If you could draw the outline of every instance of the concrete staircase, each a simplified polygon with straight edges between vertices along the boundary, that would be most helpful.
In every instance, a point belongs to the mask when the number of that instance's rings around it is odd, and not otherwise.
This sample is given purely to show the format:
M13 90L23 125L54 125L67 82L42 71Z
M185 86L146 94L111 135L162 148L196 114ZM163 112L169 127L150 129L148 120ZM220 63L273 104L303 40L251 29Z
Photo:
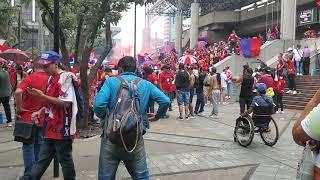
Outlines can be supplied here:
M283 98L284 108L287 109L303 110L309 101L314 95L320 87L320 76L297 76L296 81L296 85L298 94L294 95L290 94L285 94ZM287 89L286 87L285 92L288 91L288 87Z

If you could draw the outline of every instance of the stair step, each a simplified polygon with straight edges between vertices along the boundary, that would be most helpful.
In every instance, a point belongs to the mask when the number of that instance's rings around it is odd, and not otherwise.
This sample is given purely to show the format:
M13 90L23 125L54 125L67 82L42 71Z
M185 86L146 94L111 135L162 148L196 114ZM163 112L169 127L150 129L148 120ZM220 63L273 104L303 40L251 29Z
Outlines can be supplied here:
M284 108L287 109L301 110L304 110L305 106L292 105L284 104Z
M303 97L299 96L301 97L293 96L285 96L284 98L283 96L283 101L296 101L307 102L313 97Z
M310 94L314 95L317 91L317 89L305 89L297 88L297 90L295 90L299 93L298 94L302 93L300 94L312 95ZM286 88L285 91L286 92L290 89Z

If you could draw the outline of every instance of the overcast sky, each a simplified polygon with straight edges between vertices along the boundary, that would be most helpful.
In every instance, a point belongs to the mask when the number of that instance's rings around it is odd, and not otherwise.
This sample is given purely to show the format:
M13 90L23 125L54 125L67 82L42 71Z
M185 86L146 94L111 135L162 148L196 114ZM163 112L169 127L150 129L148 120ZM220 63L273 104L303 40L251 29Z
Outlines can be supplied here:
M122 13L122 18L118 24L117 26L121 28L121 32L115 37L121 39L121 42L122 46L132 45L133 48L134 38L134 5L132 5L130 9L126 12ZM137 6L137 52L141 51L142 45L142 41L143 31L145 24L145 7ZM156 31L159 38L163 38L163 25L164 21L162 20L165 18L160 18L152 24L151 28L152 30L151 35L153 38Z

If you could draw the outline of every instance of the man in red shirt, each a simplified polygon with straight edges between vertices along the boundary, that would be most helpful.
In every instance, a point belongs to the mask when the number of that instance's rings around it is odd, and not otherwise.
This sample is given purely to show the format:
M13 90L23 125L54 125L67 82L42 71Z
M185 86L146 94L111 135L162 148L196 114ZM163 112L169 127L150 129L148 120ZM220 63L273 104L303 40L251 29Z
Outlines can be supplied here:
M55 154L57 155L58 160L62 167L64 179L74 180L76 176L72 154L72 142L75 137L76 129L75 125L76 123L76 115L78 111L76 97L73 82L76 80L74 75L68 72L64 72L60 67L60 58L59 54L53 51L48 51L41 55L41 59L37 62L43 65L45 71L50 76L46 92L45 94L40 89L32 88L28 89L28 92L32 95L46 102L46 112L44 142L41 146L40 151L39 160L33 167L30 174L31 179L40 179L50 164Z
M289 55L291 56L289 57L287 62L288 70L288 79L289 91L287 91L288 94L292 94L291 93L295 95L296 93L297 95L296 86L296 81L295 83L296 75L295 64L293 59L293 55Z
M233 30L228 39L229 43L230 43L230 47L231 53L234 53L237 43L237 42L239 38L236 33L235 30Z
M34 63L33 66L34 73L33 73L22 80L15 92L16 108L17 117L16 124L16 128L20 124L20 126L24 126L26 124L34 124L34 131L31 135L31 141L25 139L20 137L15 137L15 140L23 143L22 150L23 153L24 167L25 168L23 177L28 177L32 168L33 164L38 161L39 157L40 146L43 140L42 134L42 129L44 118L44 113L40 113L38 117L33 116L39 112L45 105L44 101L33 96L28 93L28 88L35 88L40 90L44 93L46 89L48 81L48 76L41 68L39 64ZM22 123L18 123L19 121L24 122Z
M173 83L174 77L173 73L170 72L170 65L164 65L163 70L160 74L159 76L160 88L162 91L162 92L166 94L170 99L169 111L172 111L172 107L171 104L173 97L173 93L175 90L175 85Z

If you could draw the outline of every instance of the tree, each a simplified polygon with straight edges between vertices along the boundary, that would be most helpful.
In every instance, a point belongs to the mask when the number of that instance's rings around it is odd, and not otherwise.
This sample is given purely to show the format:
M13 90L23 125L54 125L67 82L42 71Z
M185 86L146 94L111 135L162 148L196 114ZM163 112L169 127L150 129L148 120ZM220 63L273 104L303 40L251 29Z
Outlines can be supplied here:
M17 41L13 28L12 23L13 22L15 17L15 13L16 9L13 7L11 7L9 2L7 1L0 1L0 38L6 39L7 40L6 43L11 46L14 46Z
M62 55L65 60L65 65L69 67L68 55L70 51L74 52L75 58L75 63L80 66L81 84L81 88L83 93L85 104L85 108L84 117L82 125L84 128L88 127L89 103L89 89L96 76L99 67L112 48L111 28L111 24L116 24L121 18L121 12L128 10L131 4L134 3L141 5L148 3L154 2L154 0L60 0L60 17L59 22L60 50ZM105 45L104 50L94 67L90 71L87 75L88 65L88 61L90 53L94 46L99 31L104 30L105 34ZM53 6L54 0L36 0L42 12L41 16L44 24L52 33L54 32L53 17L54 19ZM27 3L30 3L30 0L23 0Z

